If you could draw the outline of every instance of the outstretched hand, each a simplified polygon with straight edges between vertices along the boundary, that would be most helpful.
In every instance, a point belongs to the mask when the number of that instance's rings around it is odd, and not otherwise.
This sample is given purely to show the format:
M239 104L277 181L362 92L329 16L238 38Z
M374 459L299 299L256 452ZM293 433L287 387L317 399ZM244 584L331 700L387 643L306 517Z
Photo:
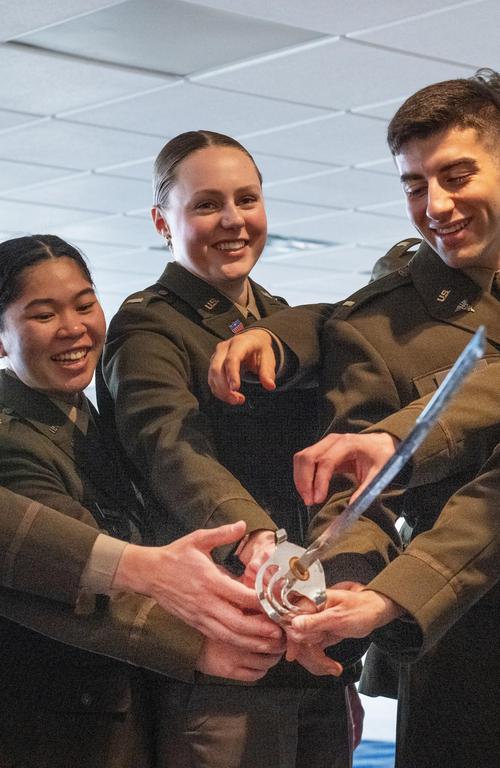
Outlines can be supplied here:
M242 521L212 529L198 530L162 547L126 545L114 579L113 588L137 592L154 598L165 611L175 615L197 629L210 639L234 645L238 648L260 653L282 653L282 630L261 612L259 602L254 590L241 583L223 568L215 564L210 555L212 549L239 541L245 533L246 524Z
M335 473L349 473L354 475L359 485L351 499L352 502L376 475L394 453L399 441L388 433L381 433L355 434L347 433L343 434L331 433L313 445L295 454L294 459L294 479L297 490L307 505L322 503L327 498L330 481Z
M245 396L239 391L241 386L241 374L246 373L251 373L257 376L264 389L271 391L275 389L275 373L276 363L271 334L262 329L250 329L232 339L219 343L212 357L208 375L208 382L213 394L221 400L231 405L242 405L245 401Z

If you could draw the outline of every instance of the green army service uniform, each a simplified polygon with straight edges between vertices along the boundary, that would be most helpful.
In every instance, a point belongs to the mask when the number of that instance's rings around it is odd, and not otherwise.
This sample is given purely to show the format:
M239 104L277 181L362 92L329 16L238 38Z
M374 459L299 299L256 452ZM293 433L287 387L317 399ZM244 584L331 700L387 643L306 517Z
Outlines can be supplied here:
M52 401L4 371L0 375L0 484L33 499L22 510L23 499L9 494L6 503L14 501L13 514L3 508L2 539L4 551L0 597L2 672L2 696L0 702L0 757L5 765L62 768L72 765L91 768L95 765L117 768L149 768L153 763L155 713L165 679L135 667L140 664L185 679L192 679L194 662L203 638L159 609L154 601L135 595L118 595L110 599L99 596L88 616L74 611L79 598L78 586L98 524L125 537L132 530L125 513L133 522L138 512L135 496L118 464L103 442L95 424L85 436ZM49 543L50 534L69 537ZM60 550L63 559L48 560ZM43 576L39 559L46 564L47 573ZM72 522L82 535L81 541L71 527Z
M235 410L214 399L207 384L208 364L218 342L242 331L249 321L227 297L174 262L169 264L157 284L128 298L110 323L102 368L106 385L97 378L98 403L102 416L115 420L116 429L144 493L152 492L164 515L161 534L165 542L195 529L245 519L248 532L285 526L293 541L301 541L307 521L293 482L292 454L314 440L317 424L317 395L314 389L274 394L262 393L258 385L247 393L247 404ZM218 680L199 677L198 685L170 687L174 750L179 759L172 766L181 767L192 753L196 766L222 768L297 767L307 761L307 766L349 766L344 682L354 678L350 669L341 683L332 678L315 678L297 664L280 663L254 688L218 684ZM285 305L254 282L250 282L260 316L279 314Z
M483 400L469 396L468 405L459 400L458 412L475 411L466 418L487 428L472 436L459 429L464 440L457 453L467 460L448 464L450 473L437 479L432 477L432 462L426 462L421 484L398 497L385 499L385 511L379 505L353 528L347 541L338 545L343 552L347 546L366 555L386 550L389 514L403 515L413 527L413 542L369 584L398 603L415 619L398 621L377 633L377 643L401 658L398 719L397 768L426 768L439 765L496 767L500 750L499 707L495 686L500 674L498 650L500 637L498 571L498 452L474 482L474 477L500 437L498 412L500 323L499 301L460 271L449 268L424 244L407 267L364 288L336 309L322 331L322 382L334 432L355 431L384 428L401 437L408 429L413 400L431 395L479 325L486 325L487 347L479 374L490 383L490 395ZM318 535L345 496L341 492L312 520L311 537ZM447 420L456 418L447 414L442 418L438 431L448 444L445 454L453 450L454 433L446 431ZM448 499L463 488L440 514Z

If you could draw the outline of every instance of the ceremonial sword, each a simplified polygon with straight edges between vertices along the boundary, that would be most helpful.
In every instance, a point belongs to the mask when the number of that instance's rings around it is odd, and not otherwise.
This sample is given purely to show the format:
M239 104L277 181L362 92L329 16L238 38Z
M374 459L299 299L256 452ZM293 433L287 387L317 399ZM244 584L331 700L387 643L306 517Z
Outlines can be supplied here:
M306 597L319 609L326 603L326 586L323 568L320 561L332 544L345 534L395 477L428 435L443 410L483 354L485 347L485 331L482 325L476 332L426 406L417 418L413 428L392 456L356 499L346 507L342 513L335 517L322 534L306 549L287 541L286 531L282 529L276 533L277 545L275 551L261 567L257 575L255 586L261 605L269 617L278 623L286 622L288 615L307 612L296 604L297 598Z

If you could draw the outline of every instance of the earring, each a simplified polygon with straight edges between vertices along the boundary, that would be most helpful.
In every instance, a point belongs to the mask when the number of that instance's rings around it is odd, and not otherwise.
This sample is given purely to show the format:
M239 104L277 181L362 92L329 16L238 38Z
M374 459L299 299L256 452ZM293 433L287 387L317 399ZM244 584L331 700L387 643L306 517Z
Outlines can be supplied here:
M172 240L170 232L168 230L164 229L162 232L162 234L165 240L168 249L172 252L173 252L172 244Z

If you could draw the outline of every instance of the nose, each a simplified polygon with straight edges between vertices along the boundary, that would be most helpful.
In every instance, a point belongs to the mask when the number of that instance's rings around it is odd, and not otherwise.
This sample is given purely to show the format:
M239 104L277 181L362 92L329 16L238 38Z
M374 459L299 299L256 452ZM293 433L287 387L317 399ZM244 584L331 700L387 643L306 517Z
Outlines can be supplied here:
M77 338L87 332L87 328L81 317L78 313L68 312L61 315L58 334L61 337Z
M428 182L427 199L427 204L426 211L428 218L437 221L443 220L451 213L454 207L454 203L453 194L445 188L436 180L433 180Z
M243 227L245 222L240 209L235 204L228 204L222 209L221 224L222 226L229 229L238 229Z

